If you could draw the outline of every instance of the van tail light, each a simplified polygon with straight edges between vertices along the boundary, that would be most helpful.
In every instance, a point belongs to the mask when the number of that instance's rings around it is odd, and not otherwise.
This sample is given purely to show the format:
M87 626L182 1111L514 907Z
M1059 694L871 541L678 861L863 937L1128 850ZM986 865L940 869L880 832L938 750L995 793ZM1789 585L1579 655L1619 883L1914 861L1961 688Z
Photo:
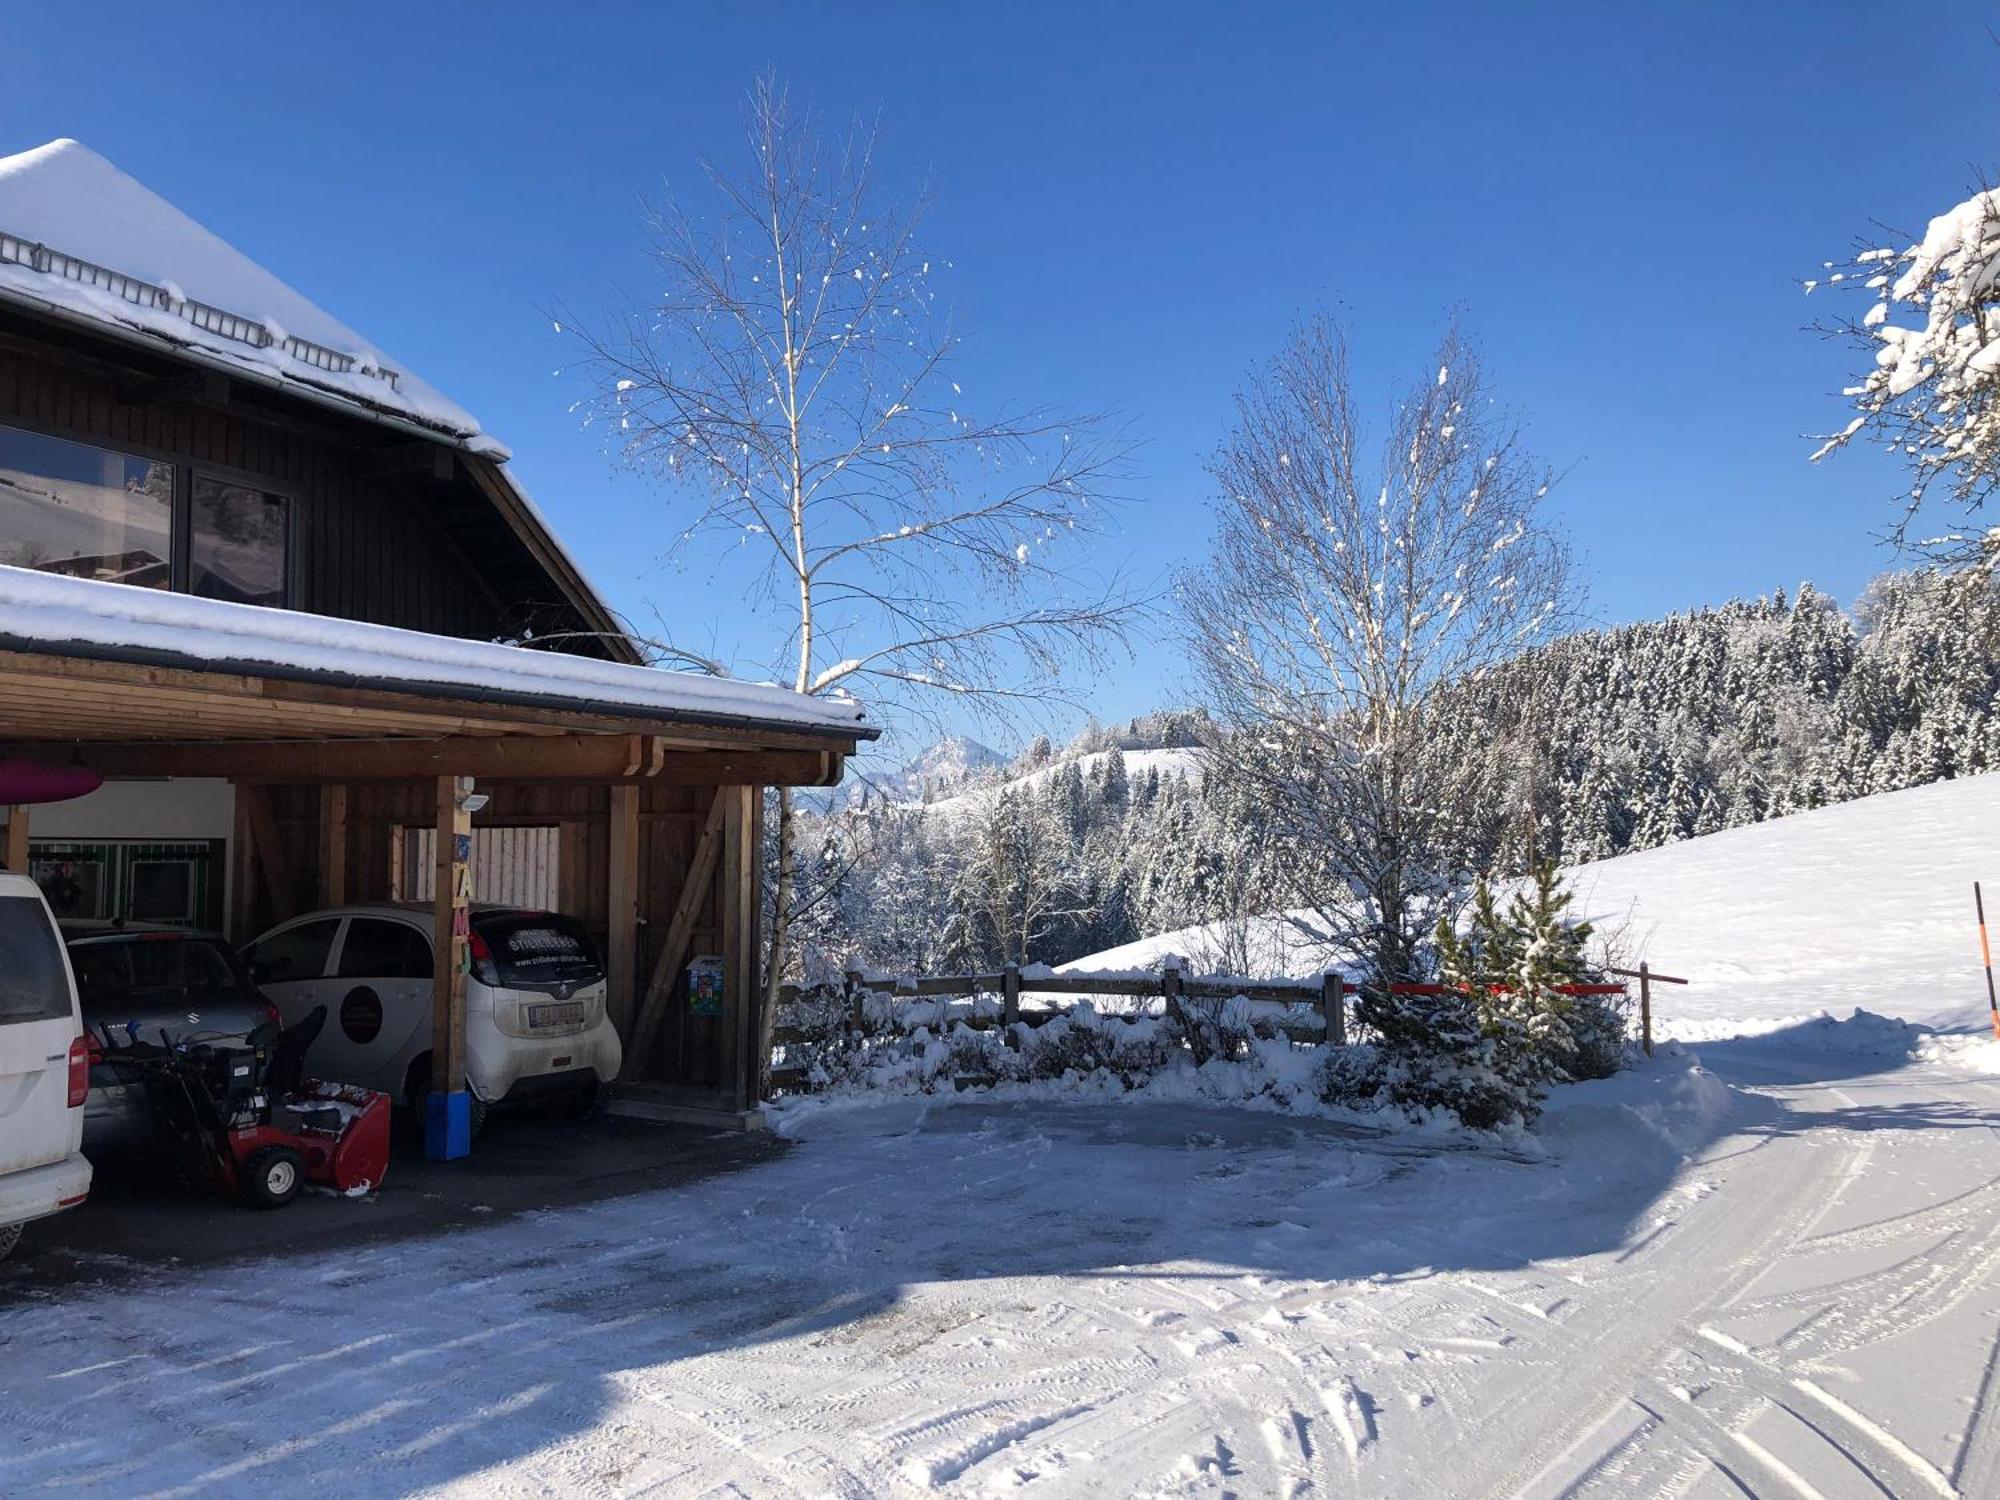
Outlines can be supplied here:
M265 1000L264 1007L267 1021L282 1023L283 1018L280 1009L272 1002Z
M89 1090L90 1054L85 1036L80 1035L72 1040L68 1055L68 1079L67 1108L79 1108L85 1106Z

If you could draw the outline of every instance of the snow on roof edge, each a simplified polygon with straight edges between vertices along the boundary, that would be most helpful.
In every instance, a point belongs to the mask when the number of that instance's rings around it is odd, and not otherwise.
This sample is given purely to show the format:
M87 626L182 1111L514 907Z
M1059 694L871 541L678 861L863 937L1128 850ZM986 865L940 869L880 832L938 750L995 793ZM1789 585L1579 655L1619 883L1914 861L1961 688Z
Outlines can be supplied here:
M399 415L473 441L482 434L478 419L401 362L386 363L376 345L174 204L81 142L64 138L0 158L0 283L101 325L146 332L223 356L233 365L267 370L277 378Z
M784 687L538 651L279 609L228 602L0 565L0 638L59 651L65 647L154 653L186 661L201 670L283 669L319 676L340 674L394 689L445 688L557 700L589 710L652 713L674 719L744 722L872 739L878 734L858 700L809 698Z

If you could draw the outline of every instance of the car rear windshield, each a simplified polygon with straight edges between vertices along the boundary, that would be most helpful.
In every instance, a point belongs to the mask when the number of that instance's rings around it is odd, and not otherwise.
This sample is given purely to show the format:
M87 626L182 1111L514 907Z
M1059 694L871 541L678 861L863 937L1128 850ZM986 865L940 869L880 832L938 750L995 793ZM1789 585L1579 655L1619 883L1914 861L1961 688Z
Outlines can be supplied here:
M474 913L473 927L490 952L498 981L503 985L593 982L602 976L602 968L584 927L571 917L545 913L519 912Z
M136 934L122 937L84 941L71 948L71 957L86 1018L157 1004L212 1001L244 995L251 988L234 954L222 942L208 937L174 934Z
M0 1025L69 1017L71 1013L70 991L59 940L43 901L33 896L0 896Z

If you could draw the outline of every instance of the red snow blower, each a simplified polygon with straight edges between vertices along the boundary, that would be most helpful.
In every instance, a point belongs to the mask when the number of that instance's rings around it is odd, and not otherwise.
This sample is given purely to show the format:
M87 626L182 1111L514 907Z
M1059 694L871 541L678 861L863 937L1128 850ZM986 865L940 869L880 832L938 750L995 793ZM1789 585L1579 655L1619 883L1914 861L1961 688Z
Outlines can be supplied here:
M321 1005L290 1029L268 1021L235 1045L175 1040L163 1032L160 1045L131 1040L114 1048L106 1034L107 1055L141 1075L156 1118L196 1185L221 1194L239 1194L256 1207L275 1208L288 1204L306 1182L351 1195L379 1186L387 1171L390 1137L390 1097L358 1087L303 1078L303 1057L325 1024L327 1009Z

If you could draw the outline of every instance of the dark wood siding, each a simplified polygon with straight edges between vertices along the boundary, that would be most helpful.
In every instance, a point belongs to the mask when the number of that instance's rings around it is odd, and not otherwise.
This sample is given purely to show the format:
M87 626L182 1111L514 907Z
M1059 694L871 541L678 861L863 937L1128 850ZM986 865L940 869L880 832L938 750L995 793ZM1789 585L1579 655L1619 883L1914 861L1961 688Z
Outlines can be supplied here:
M0 338L0 425L18 425L266 484L292 498L293 607L309 612L475 639L512 635L530 601L504 601L495 595L436 518L437 505L417 482L365 476L369 447L252 409L215 409L192 403L133 404L114 375L54 352L42 357L17 337ZM471 486L462 475L451 486Z

